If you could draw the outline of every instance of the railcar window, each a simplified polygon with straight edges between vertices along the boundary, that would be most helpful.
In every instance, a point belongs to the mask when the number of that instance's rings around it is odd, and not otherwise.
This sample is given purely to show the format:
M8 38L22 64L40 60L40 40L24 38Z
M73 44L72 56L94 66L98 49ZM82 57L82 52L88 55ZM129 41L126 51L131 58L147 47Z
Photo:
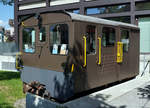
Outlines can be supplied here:
M121 42L123 42L123 50L124 52L128 52L129 46L129 31L127 30L121 30Z
M115 29L110 27L104 27L102 31L102 45L105 47L109 47L114 46L115 42L115 37L116 39L115 33Z
M50 48L51 54L55 54L66 55L68 54L68 37L69 33L68 26L67 24L55 24L51 26L50 29Z
M35 52L35 32L34 28L24 28L23 31L23 48L24 52L28 53L32 53Z
M39 41L41 42L45 42L46 40L46 32L45 27L41 27L43 28L40 28L39 37Z
M87 31L87 52L88 54L95 53L95 48L96 50L95 46L96 48L95 43L95 31L96 27L94 26L88 25L86 31L87 29L86 33Z

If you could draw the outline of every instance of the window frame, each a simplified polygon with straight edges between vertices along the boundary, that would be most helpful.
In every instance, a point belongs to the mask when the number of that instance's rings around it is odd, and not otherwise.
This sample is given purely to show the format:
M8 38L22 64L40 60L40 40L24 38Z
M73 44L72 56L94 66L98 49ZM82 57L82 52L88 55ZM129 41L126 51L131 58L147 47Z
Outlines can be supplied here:
M70 43L69 39L70 33L70 24L66 21L64 22L57 22L48 24L48 33L49 31L48 36L49 34L48 39L48 43L49 51L50 55L57 56L68 56L69 54L69 49ZM66 24L68 28L68 53L66 54L52 54L51 49L51 44L50 46L51 42L51 38L50 29L52 25L57 25L58 24Z
M36 53L36 49L37 45L36 47L37 41L37 26L26 26L24 27L23 27L21 31L22 39L22 51L27 54L35 54ZM23 36L23 30L28 28L33 28L35 31L35 51L33 52L25 52L23 48L24 47L23 44L24 46L23 41L24 37Z

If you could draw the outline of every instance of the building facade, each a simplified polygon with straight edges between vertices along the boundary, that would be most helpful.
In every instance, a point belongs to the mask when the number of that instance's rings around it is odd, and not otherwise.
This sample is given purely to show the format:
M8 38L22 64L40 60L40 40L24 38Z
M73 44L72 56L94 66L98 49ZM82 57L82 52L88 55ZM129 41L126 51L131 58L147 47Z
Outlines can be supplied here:
M4 42L4 34L5 30L4 27L0 26L0 43L3 42Z
M91 16L103 18L111 20L121 21L122 22L134 24L139 25L139 26L141 29L141 39L140 52L143 53L150 53L150 6L150 1L148 0L15 0L15 33L17 37L17 41L19 38L18 28L22 21L24 19L31 15L34 15L46 12L58 11L62 11L62 10L76 13L81 14L89 15Z

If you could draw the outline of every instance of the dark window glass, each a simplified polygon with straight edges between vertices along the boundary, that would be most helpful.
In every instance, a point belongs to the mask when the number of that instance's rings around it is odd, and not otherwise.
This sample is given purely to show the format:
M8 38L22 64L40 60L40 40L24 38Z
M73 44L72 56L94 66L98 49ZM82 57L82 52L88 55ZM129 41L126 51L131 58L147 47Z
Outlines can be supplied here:
M99 13L99 14L103 14L106 13L107 8L105 7L100 7L99 9L98 7Z
M107 7L107 12L105 13L109 12L107 13L116 13L123 12L130 11L130 6L131 5L127 4L125 5L111 6Z
M95 28L97 27L93 26L89 25L88 27L87 25L87 32L86 30L87 34L86 37L87 35L87 52L88 54L93 53L95 53L95 48L96 50L95 46L96 48L95 43Z
M136 3L136 10L150 10L150 2L139 2L141 3Z
M39 37L39 41L41 42L45 42L46 40L46 32L45 27L41 27L43 28L40 28Z
M130 5L129 4L125 4L123 5L119 5L109 6L101 7L91 8L87 8L86 11L87 14L103 14L112 13L116 13L130 11Z
M51 26L50 29L50 48L51 54L59 54L64 55L68 54L68 37L69 33L68 26L67 24L55 24Z
M109 20L124 22L125 23L131 23L130 17L116 17L112 18L105 18Z
M124 52L128 52L129 46L129 31L127 30L121 30L121 42L123 42L123 50Z
M104 27L102 31L102 45L105 47L109 47L114 46L115 42L115 29L110 27Z
M35 32L34 28L26 28L24 29L23 30L23 48L24 52L28 53L32 53L35 52Z

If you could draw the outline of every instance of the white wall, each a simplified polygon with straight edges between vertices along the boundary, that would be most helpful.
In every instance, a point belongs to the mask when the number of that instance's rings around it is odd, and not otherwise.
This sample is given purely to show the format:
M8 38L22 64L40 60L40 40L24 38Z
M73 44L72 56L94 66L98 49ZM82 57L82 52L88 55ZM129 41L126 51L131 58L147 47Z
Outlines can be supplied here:
M23 10L37 8L46 7L46 1L42 1L44 2L40 2L28 4L21 5L19 6L19 10ZM80 0L51 0L50 5L52 6L66 4L73 3L80 2ZM23 0L18 0L21 1Z
M0 42L2 42L2 34L0 32Z
M80 2L80 0L51 0L50 5L52 6L65 4L73 3Z
M14 27L10 27L10 35L14 35Z
M22 5L19 6L19 10L23 10L37 8L46 7L46 2L37 2L39 3L35 3Z
M0 70L7 71L17 71L15 67L15 61L16 57L14 56L8 56L0 55Z

